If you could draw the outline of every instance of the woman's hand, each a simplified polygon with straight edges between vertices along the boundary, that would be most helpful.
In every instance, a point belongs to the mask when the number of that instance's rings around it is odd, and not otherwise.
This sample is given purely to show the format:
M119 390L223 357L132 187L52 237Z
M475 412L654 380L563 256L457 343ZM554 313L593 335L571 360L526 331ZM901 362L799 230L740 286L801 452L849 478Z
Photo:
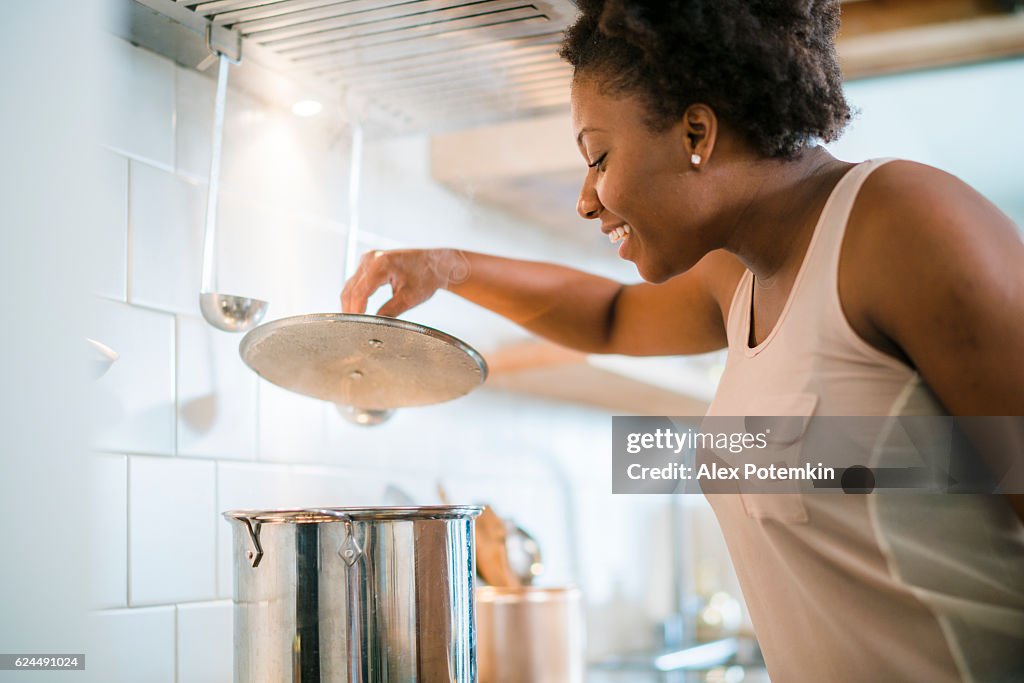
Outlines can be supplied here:
M469 276L469 261L461 251L450 249L409 249L389 251L371 251L363 255L356 271L345 284L341 296L342 311L346 313L364 313L370 296L386 283L392 288L392 298L380 307L378 315L395 317L429 299L436 291L465 281Z

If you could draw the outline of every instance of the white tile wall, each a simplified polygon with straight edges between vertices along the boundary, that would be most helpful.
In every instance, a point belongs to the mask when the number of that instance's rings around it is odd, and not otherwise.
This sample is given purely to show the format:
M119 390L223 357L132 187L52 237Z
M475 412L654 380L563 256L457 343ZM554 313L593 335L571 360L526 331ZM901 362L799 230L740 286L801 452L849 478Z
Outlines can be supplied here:
M132 605L161 604L214 599L216 592L215 577L216 493L215 462L140 456L129 458L129 501L130 601Z
M168 607L101 611L93 614L92 645L87 654L87 668L94 681L145 683L175 683L175 607Z
M175 65L175 160L177 172L204 182L208 179L212 138L212 120L214 108L216 84L216 67L203 73Z
M177 396L178 454L183 455L253 459L256 451L256 376L241 360L238 349L240 335L218 331L200 318L179 315L177 327Z
M106 103L102 142L120 152L170 168L174 166L174 68L170 61L118 39L112 39L111 44L112 57L106 62L110 69L108 76L109 89Z
M91 472L92 478L89 490L92 504L90 523L90 553L92 581L92 605L99 608L127 607L128 544L127 457L122 455L100 454L93 458Z
M222 291L262 298L270 303L268 314L271 318L339 310L338 296L341 288L345 243L344 234L323 222L311 220L273 206L248 199L244 194L222 193L220 214L218 260Z
M97 383L97 431L95 443L100 450L141 453L173 453L175 445L174 426L174 319L171 315L99 299L95 304L94 327L88 335L110 347L121 356Z
M264 380L259 380L258 388L259 396L258 430L259 456L261 460L294 463L314 463L323 461L327 456L327 446L325 424L327 406L323 402L287 391Z
M104 149L98 156L99 164L97 185L103 190L96 205L102 213L96 222L98 242L92 246L90 255L95 293L107 298L124 301L126 297L127 275L128 197L128 162L124 157Z
M269 207L298 217L343 220L347 186L348 138L343 127L321 118L301 119L282 109L270 107L246 93L230 90L228 98L224 134L223 184L226 189Z
M268 319L275 319L289 314L288 305L291 289L290 277L299 262L294 256L297 245L286 238L296 220L242 194L222 189L219 199L218 210L217 264L220 292L264 299L269 302Z
M134 161L130 170L130 222L131 226L130 249L130 279L131 302L168 311L198 315L198 295L200 288L203 215L205 210L206 188L162 169Z
M230 683L233 679L233 607L230 601L179 605L177 609L177 680L181 683Z

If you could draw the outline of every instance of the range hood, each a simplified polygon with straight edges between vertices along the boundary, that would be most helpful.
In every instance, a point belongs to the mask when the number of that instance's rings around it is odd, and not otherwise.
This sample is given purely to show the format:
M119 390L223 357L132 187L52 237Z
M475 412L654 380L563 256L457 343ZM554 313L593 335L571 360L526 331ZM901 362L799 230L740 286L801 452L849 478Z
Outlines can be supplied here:
M242 60L243 70L270 72L262 77L292 91L316 92L321 99L358 104L367 125L392 133L441 131L547 113L567 107L571 68L556 55L562 32L577 14L571 0L211 0L130 0L131 8L121 32L129 40L166 55L186 66L204 68L211 48Z

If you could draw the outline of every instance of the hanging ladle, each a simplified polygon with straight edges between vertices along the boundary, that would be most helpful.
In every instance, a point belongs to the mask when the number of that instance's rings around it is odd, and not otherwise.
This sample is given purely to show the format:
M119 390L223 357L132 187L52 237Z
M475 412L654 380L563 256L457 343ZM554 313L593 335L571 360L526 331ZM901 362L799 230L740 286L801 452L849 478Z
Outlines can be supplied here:
M257 325L265 315L268 305L266 301L242 296L222 294L217 291L215 239L217 204L219 189L220 166L228 75L230 60L225 54L220 53L213 128L210 173L205 222L201 289L199 296L200 309L205 320L218 329L231 332L247 331Z

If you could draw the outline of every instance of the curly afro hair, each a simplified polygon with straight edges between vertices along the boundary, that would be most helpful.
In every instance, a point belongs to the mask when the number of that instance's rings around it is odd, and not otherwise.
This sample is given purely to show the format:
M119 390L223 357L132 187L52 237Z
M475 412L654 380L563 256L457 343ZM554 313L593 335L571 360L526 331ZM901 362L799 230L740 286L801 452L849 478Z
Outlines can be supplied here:
M690 104L704 103L765 157L791 158L814 140L831 141L839 137L851 114L843 94L834 43L839 23L839 0L579 0L580 16L566 32L560 54L581 74L596 77L605 93L639 95L648 106L651 129L663 130L679 119Z

